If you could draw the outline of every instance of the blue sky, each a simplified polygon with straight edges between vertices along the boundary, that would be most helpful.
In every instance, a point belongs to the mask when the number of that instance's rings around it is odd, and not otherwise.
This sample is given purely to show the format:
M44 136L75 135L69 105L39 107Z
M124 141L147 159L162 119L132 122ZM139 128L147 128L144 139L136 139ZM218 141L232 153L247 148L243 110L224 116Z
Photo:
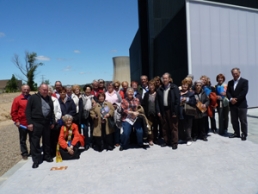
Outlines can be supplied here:
M37 71L35 82L40 84L43 76L45 80L49 80L52 86L56 80L61 80L64 85L69 84L81 84L88 83L95 79L103 78L105 80L112 80L113 74L113 68L112 57L119 56L129 56L129 48L131 44L138 27L138 15L137 0L21 0L0 0L0 65L1 69L0 74L0 79L10 79L12 74L21 76L22 75L12 61L14 54L19 55L20 61L24 64L25 51L32 52L36 52L40 60L44 65L39 67Z

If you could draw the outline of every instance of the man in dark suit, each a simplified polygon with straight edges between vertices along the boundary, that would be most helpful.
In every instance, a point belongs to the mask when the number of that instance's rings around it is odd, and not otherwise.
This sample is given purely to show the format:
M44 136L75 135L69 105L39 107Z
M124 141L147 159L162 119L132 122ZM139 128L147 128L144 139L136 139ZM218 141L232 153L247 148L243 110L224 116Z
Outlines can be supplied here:
M230 101L230 104L231 122L234 130L234 134L231 135L230 138L240 137L240 131L239 120L241 124L241 132L242 130L241 138L243 141L246 140L247 134L247 107L248 107L247 103L246 96L248 92L248 80L244 79L245 78L240 77L240 73L241 73L239 68L233 68L231 71L233 78L233 80L229 81L228 84L227 93L226 91L227 96Z

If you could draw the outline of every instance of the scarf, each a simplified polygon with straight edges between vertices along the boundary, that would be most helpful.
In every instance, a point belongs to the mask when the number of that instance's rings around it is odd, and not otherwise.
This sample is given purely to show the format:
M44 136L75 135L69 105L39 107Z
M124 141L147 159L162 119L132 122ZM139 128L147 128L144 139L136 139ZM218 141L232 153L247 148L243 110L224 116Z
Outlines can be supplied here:
M82 95L83 104L84 110L89 111L92 107L92 101L93 95L85 96L87 95Z

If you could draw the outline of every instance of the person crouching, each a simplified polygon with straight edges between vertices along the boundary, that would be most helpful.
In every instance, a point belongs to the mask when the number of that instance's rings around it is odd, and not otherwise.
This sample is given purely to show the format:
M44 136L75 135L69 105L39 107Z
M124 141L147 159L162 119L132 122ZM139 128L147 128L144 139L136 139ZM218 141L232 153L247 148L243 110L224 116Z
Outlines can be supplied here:
M73 122L73 118L71 115L67 114L62 117L64 124L61 128L59 138L59 145L57 148L57 152L59 148L59 151L63 160L78 159L80 158L80 154L79 147L82 145L80 144L84 144L83 139L79 133L78 128L78 126L74 123Z

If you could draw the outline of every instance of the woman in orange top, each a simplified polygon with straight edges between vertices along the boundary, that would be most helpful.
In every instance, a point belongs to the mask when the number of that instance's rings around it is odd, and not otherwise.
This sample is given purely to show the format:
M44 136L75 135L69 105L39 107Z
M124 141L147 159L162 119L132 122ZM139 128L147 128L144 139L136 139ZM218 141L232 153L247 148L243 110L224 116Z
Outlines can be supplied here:
M72 123L73 119L73 118L71 115L67 114L62 117L62 118L64 122L64 126L62 126L60 131L59 138L59 149L61 156L63 160L75 159L79 159L80 154L79 149L80 145L84 144L83 139L79 133L78 128L78 126L74 123Z

